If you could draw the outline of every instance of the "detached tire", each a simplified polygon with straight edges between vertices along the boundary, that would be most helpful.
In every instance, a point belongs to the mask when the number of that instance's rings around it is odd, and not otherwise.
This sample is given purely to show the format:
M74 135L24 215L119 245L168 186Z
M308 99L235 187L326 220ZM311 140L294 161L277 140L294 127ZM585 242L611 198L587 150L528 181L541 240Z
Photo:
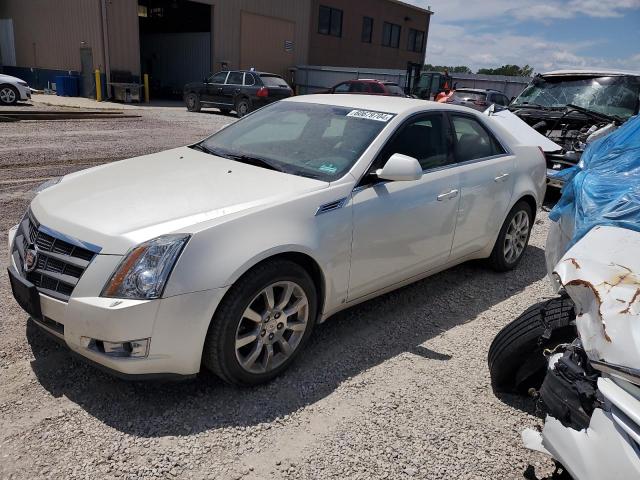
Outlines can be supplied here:
M508 214L500 231L490 257L489 258L489 264L494 270L502 272L512 270L518 265L522 258L527 247L534 219L532 210L528 203L524 201L519 201Z
M517 393L526 394L530 388L540 388L547 370L547 361L543 354L545 349L552 349L560 344L572 342L577 336L575 325L571 322L575 321L574 303L567 295L534 305L500 331L491 344L488 355L488 363L493 390L497 393Z
M199 112L201 109L201 105L199 97L199 95L195 93L190 93L186 95L185 100L186 106L188 111L193 112Z
M314 327L317 313L317 299L316 286L307 271L299 265L289 260L272 260L259 265L242 276L225 295L212 320L204 345L203 362L206 367L226 382L240 386L252 386L268 382L288 368L307 341Z

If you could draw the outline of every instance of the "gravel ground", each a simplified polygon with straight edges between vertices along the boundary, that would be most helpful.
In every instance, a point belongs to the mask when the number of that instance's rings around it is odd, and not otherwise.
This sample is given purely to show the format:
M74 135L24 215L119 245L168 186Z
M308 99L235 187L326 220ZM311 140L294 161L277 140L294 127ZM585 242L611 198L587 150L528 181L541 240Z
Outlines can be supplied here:
M552 461L521 446L520 435L522 428L541 424L530 402L514 398L497 399L491 391L486 362L487 349L497 331L530 305L552 294L545 277L543 246L548 224L546 212L540 213L526 256L517 271L497 275L477 263L466 264L338 314L317 329L308 347L293 368L267 386L242 390L225 385L207 373L192 381L175 384L128 383L110 377L70 357L68 351L40 333L13 301L5 274L0 275L0 478L81 478L350 479L516 479L533 466L540 478L552 472ZM48 178L106 162L190 143L234 120L218 114L191 114L180 108L147 108L138 119L0 123L0 262L4 271L8 260L6 230L21 217L36 185Z

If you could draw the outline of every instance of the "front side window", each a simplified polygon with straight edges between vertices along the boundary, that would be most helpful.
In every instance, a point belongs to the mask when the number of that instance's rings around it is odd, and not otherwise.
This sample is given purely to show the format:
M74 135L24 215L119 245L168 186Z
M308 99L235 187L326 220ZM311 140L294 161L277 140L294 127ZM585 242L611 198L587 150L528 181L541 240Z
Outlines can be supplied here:
M350 84L348 83L341 83L334 88L334 93L348 93L350 90Z
M401 27L398 25L387 22L384 22L383 26L383 30L382 45L394 48L399 48Z
M318 33L331 36L342 37L342 20L343 14L342 10L320 5L319 10Z
M329 181L337 180L350 170L365 150L394 116L388 113L367 111L337 106L315 104L303 102L277 102L257 111L220 131L196 146L212 154L242 162L266 165L286 173Z
M352 93L368 93L369 90L367 84L362 82L351 82L349 92Z
M223 71L224 72L219 72L214 75L209 79L209 83L220 84L224 84L226 79L229 72Z
M410 28L408 38L408 45L407 47L408 51L417 52L422 52L423 50L424 36L424 32Z
M454 159L450 153L447 140L448 130L445 117L439 113L434 113L419 116L405 124L384 149L382 166L391 155L398 153L418 159L424 171L445 166L453 163Z
M373 25L373 18L368 17L364 16L363 19L362 35L361 40L365 43L372 43Z
M243 72L230 72L227 78L226 84L231 85L242 85L243 83Z
M504 154L505 150L487 130L480 122L470 117L452 114L452 120L454 131L455 157L457 162L462 162Z

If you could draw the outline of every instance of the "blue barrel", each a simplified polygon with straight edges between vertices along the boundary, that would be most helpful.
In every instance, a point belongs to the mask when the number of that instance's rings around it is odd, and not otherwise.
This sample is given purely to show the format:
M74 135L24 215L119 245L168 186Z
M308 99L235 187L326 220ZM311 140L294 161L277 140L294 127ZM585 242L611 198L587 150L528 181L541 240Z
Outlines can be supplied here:
M75 97L79 95L79 80L77 76L55 76L56 86L56 94L59 96L70 96Z

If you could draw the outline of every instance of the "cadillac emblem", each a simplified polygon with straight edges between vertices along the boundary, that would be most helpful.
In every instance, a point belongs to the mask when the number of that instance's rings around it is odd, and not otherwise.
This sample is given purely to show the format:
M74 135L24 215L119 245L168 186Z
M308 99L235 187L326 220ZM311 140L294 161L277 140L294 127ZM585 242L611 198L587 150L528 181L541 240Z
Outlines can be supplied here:
M26 247L25 254L23 264L23 268L25 272L31 272L36 269L38 262L38 254L37 247L32 243Z

